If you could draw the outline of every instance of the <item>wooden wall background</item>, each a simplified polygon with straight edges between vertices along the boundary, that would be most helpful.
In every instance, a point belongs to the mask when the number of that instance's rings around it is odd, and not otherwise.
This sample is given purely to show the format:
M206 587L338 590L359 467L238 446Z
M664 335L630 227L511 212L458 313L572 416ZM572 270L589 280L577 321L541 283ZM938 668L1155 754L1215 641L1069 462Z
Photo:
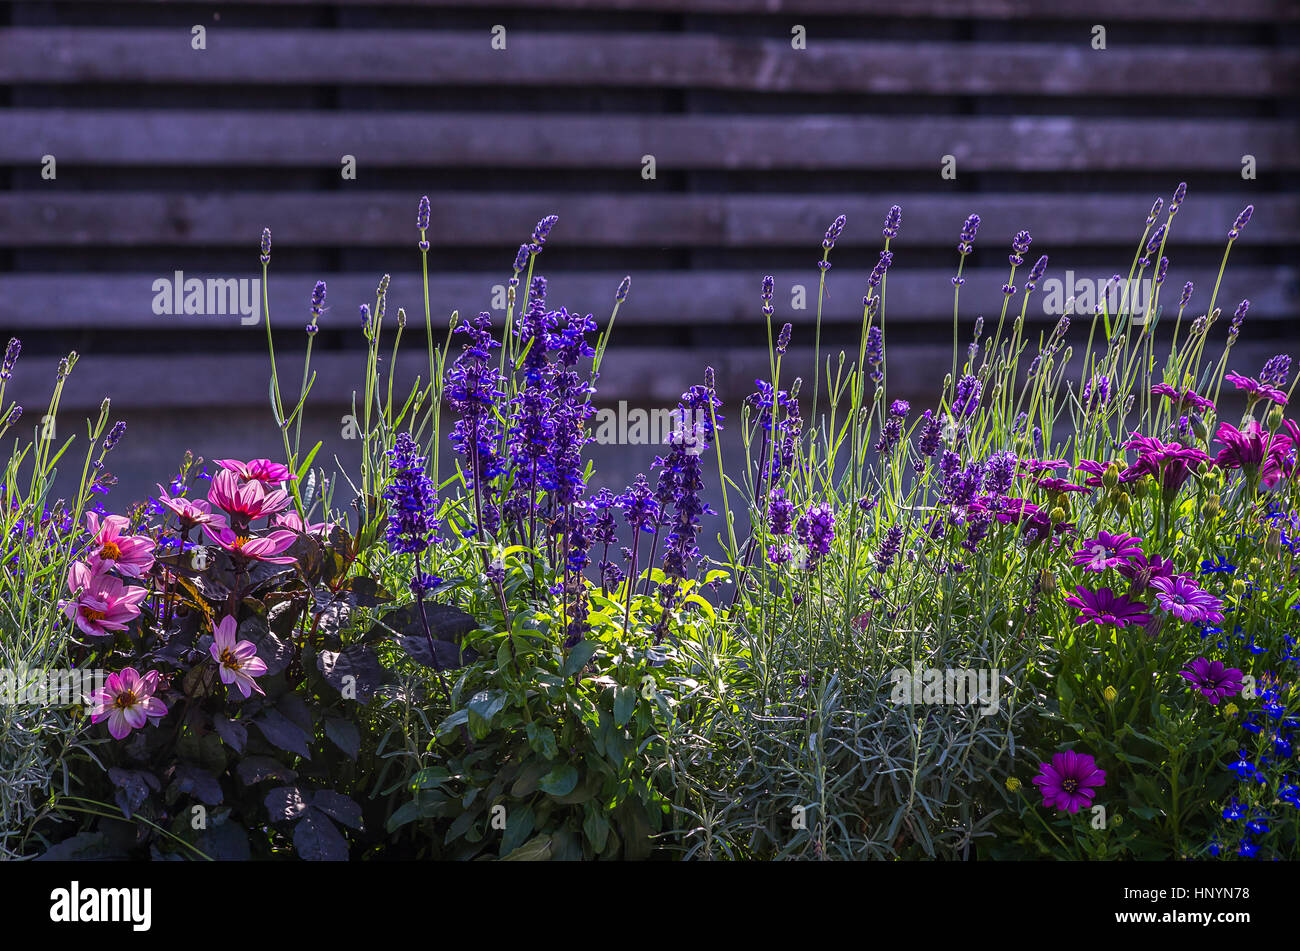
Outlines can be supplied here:
M541 261L555 303L605 316L622 275L634 278L600 387L603 398L665 407L711 363L732 411L765 361L759 303L761 276L778 276L777 319L796 323L796 347L808 373L820 236L837 213L849 217L828 280L825 345L854 350L863 294L889 204L903 206L886 312L893 395L933 395L949 361L954 242L969 211L984 219L962 296L963 327L1000 307L1010 235L1023 226L1051 259L1048 276L1125 272L1153 197L1190 183L1170 244L1170 284L1197 283L1193 307L1205 307L1230 223L1247 201L1257 210L1230 262L1219 302L1252 299L1240 370L1297 343L1300 311L1300 4L1287 0L559 0L490 3L444 0L235 0L231 2L0 2L0 333L21 335L26 351L10 390L31 412L46 400L56 358L71 348L82 354L63 405L81 414L109 393L137 443L118 462L144 491L187 446L238 453L277 443L266 405L265 333L232 317L154 316L152 282L159 277L258 277L257 242L263 225L274 232L270 311L285 364L296 366L313 282L328 280L330 310L316 343L315 431L337 442L337 414L361 376L358 310L383 272L393 273L390 307L422 320L415 210L421 193L432 197L432 301L435 319L483 309L539 216L561 216ZM809 309L792 310L790 286L808 286ZM356 181L340 177L342 155L357 157ZM206 51L191 50L191 26L206 27ZM793 25L807 28L807 50L790 48ZM956 157L957 179L940 178L941 156ZM507 50L491 49L491 28L506 26ZM1090 48L1093 24L1106 27L1106 50ZM642 180L642 155L655 155L657 179ZM57 179L41 179L44 154L56 156ZM1242 180L1244 154L1256 156L1258 178ZM400 371L413 379L423 349Z

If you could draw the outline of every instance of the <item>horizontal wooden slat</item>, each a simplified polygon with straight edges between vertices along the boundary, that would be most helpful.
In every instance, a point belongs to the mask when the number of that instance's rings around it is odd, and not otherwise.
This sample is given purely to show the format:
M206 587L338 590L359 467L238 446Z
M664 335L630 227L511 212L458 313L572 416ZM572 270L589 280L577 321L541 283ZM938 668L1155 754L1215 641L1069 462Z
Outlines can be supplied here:
M1037 246L1047 250L1079 245L1135 245L1153 196L1019 194L850 196L622 194L436 193L431 196L431 244L440 247L499 247L505 257L544 214L559 214L555 240L579 246L730 248L817 245L827 224L842 212L849 222L837 246L879 246L884 215L895 200L903 208L903 231L893 246L954 245L965 216L975 210L983 219L977 245L1000 247L1019 228L1030 228ZM145 192L57 193L37 191L0 195L0 247L136 246L256 246L262 227L271 227L277 247L345 247L414 245L416 200L410 193L230 193L219 195ZM1191 196L1176 216L1171 251L1185 244L1223 245L1230 225L1248 199L1223 195ZM1300 243L1300 195L1250 195L1257 209L1241 243Z
M1290 21L1300 18L1300 10L1289 0L1154 0L1139 4L1128 0L507 0L502 6L521 9L709 13L744 15L818 15L889 16L1007 20L1028 18L1095 21L1098 16L1115 20L1255 22ZM362 7L383 5L439 8L466 7L467 0L327 0L333 5ZM315 4L320 0L230 0L239 5L292 5Z
M107 395L114 410L167 408L173 411L218 406L228 409L266 408L268 426L272 426L268 400L269 362L264 354L217 355L172 354L163 365L157 357L89 355L81 356L64 389L60 415L66 428L78 415L96 410ZM739 424L739 402L753 390L754 379L770 374L766 348L747 346L717 351L613 347L602 366L597 395L598 405L627 399L643 407L670 407L689 386L702 382L705 366L714 366L719 395L723 398L729 427ZM937 341L934 345L888 344L889 394L932 403L950 366L951 346ZM364 354L360 352L313 354L312 367L317 373L308 405L347 406L364 384ZM27 408L21 425L37 425L42 406L47 406L56 359L49 358L43 374L27 362L8 384L5 394ZM1252 373L1279 349L1274 345L1243 342L1234 347L1228 369ZM416 378L426 378L428 366L423 352L399 354L393 392L405 395ZM814 358L811 346L790 349L784 364L787 379L810 372ZM1074 378L1082 371L1081 353L1073 355ZM1216 360L1223 348L1218 341L1209 354ZM329 451L343 453L348 449L344 443ZM298 386L296 380L284 384L286 388Z
M1165 94L1261 97L1292 93L1300 83L1300 56L1290 52L1190 47L1131 47L1094 51L1088 44L960 43L881 43L821 39L798 51L785 40L734 39L714 35L513 33L505 51L491 49L488 32L401 32L381 30L213 30L204 52L191 50L189 30L21 29L0 29L0 83L346 84L351 83L459 86L531 84L594 87L661 87L773 92L965 95L1007 94L1136 96Z
M0 327L13 329L224 330L261 333L241 324L238 316L153 315L153 281L172 274L0 274ZM634 273L630 297L619 313L619 325L680 326L731 324L761 329L759 292L763 272L699 271ZM1294 266L1241 268L1229 266L1220 289L1219 305L1230 311L1242 296L1251 299L1251 319L1294 318L1300 311L1300 274ZM889 320L951 325L953 270L897 267L889 272L885 312ZM430 275L430 300L436 325L441 326L454 308L467 315L489 308L493 284L503 284L507 275ZM608 315L621 275L546 271L549 279L548 303L593 312L603 321ZM329 329L346 328L360 336L359 305L373 302L376 278L346 274L327 277L330 310L322 326ZM815 318L817 273L811 262L806 271L776 271L776 320L806 325ZM270 291L272 326L282 330L305 324L316 276L272 273ZM868 271L835 266L828 274L824 321L860 323ZM1002 305L1006 268L968 269L960 300L964 322L979 312L995 317ZM423 291L419 274L394 274L388 291L389 321L404 306L413 324L423 324ZM1204 312L1217 269L1172 270L1162 300L1175 305L1184 280L1192 280L1197 288L1189 311ZM792 287L798 283L806 288L806 310L792 310ZM1040 292L1032 299L1030 318L1054 319L1044 313L1044 294ZM1075 280L1108 278L1114 271L1075 269ZM1048 269L1047 281L1066 278L1064 265ZM210 277L196 270L185 272L185 279ZM1016 277L1023 289L1024 268Z
M673 116L333 112L223 111L0 110L0 164L36 164L46 153L65 163L94 166L244 166L338 168L341 156L355 155L361 175L367 167L460 167L624 169L632 180L641 179L643 155L655 155L659 176L683 169L863 169L934 170L937 187L943 155L955 156L957 172L994 170L1053 171L1211 170L1237 173L1244 153L1255 155L1259 168L1275 171L1300 169L1300 126L1287 121L1115 119L1062 117L900 118L825 116L740 117L703 115Z

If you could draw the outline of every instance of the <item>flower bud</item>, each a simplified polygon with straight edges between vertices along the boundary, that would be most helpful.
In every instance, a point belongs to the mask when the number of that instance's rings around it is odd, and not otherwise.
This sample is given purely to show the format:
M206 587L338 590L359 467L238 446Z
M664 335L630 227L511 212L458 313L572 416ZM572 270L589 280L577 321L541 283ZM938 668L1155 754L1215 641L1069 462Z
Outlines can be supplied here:
M1021 783L1019 779L1013 776L1006 778L1005 785L1007 790L1013 793L1020 789Z
M1045 569L1041 573L1039 581L1039 587L1042 592L1050 594L1057 590L1057 583L1056 578L1053 572Z
M1049 513L1049 518L1053 524L1059 524L1064 522L1066 518L1066 513L1064 509L1059 506L1054 506Z
M1219 515L1221 510L1220 500L1217 494L1209 497L1202 506L1202 515L1208 520L1216 519Z
M1270 432L1274 432L1281 426L1283 419L1283 411L1281 407L1275 404L1270 411L1267 417L1267 424Z
M1224 716L1229 717L1233 717L1239 712L1239 708L1235 704L1230 702L1223 709Z
M1117 701L1118 692L1114 686L1107 686L1103 692L1103 698L1107 704L1113 704Z
M1269 531L1264 544L1264 551L1271 557L1275 557L1281 552L1281 534L1280 529L1276 527Z
M1232 592L1235 596L1240 597L1246 592L1246 583L1241 579L1235 579L1232 585Z
M1115 504L1117 510L1121 516L1127 516L1131 510L1132 504L1132 500L1127 492L1121 492Z
M1104 486L1109 489L1113 489L1118 485L1120 473L1117 465L1113 463L1106 469L1102 477L1102 481Z

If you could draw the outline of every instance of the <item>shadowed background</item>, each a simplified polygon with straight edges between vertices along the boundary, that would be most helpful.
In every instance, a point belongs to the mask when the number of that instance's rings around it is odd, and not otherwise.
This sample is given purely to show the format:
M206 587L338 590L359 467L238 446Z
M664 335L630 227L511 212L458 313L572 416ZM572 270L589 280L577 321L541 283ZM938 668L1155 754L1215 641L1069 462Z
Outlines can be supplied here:
M776 322L794 322L793 371L809 378L821 234L838 213L848 217L828 278L822 353L856 352L863 294L890 204L904 209L887 291L888 394L929 406L950 364L954 246L967 213L983 218L960 301L963 349L978 313L996 323L1012 233L1025 227L1035 238L1027 262L1049 253L1048 277L1126 274L1153 198L1190 184L1170 240L1169 305L1187 279L1197 284L1189 313L1204 313L1230 223L1248 201L1256 213L1235 249L1217 301L1227 316L1242 297L1253 304L1230 368L1253 374L1271 353L1298 349L1300 226L1300 4L1281 0L525 0L513 2L235 2L0 3L0 193L0 334L21 336L25 350L6 394L25 406L24 426L40 422L58 358L73 348L82 356L66 389L59 426L79 430L107 393L129 432L108 463L120 480L115 509L167 482L186 448L209 459L282 454L268 406L265 330L228 315L155 316L153 282L181 269L186 277L259 278L258 236L265 225L275 238L269 292L282 385L297 394L310 293L317 278L330 284L303 441L356 467L339 421L364 374L358 305L372 300L380 274L392 273L387 327L402 306L410 317L398 389L426 367L415 213L420 194L432 198L430 285L434 323L487 308L536 220L552 212L561 217L538 264L550 280L549 303L592 312L603 325L623 274L633 280L599 384L602 401L665 409L712 364L730 421L768 361L758 292L763 274L777 276ZM592 447L603 477L616 488L648 468L655 446ZM1055 323L1037 296L1030 310L1032 336ZM204 26L206 50L191 49L193 26ZM340 175L344 155L356 158L356 180ZM41 177L44 155L55 156L57 177ZM1105 27L1105 50L1091 48L1095 24ZM1242 179L1244 155L1255 157L1256 178ZM795 309L794 284L807 288L807 308ZM792 49L794 27L806 30L807 49ZM505 26L505 50L492 48L494 26ZM940 177L945 155L955 160L956 178ZM644 156L654 156L655 178L643 178ZM725 451L739 452L733 425Z

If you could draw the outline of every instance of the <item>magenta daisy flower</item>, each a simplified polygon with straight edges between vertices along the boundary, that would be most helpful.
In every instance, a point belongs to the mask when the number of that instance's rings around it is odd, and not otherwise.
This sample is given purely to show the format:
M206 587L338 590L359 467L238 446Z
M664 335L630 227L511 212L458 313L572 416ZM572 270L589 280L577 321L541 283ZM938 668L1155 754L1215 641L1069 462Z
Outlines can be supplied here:
M1085 493L1091 490L1087 487L1072 483L1067 479L1056 477L1044 477L1037 481L1037 486L1045 492L1050 494L1069 493Z
M1067 751L1053 755L1051 764L1041 763L1039 773L1031 780L1038 788L1043 797L1043 805L1073 814L1077 814L1082 807L1091 806L1097 788L1105 785L1105 772L1097 768L1094 758L1088 754Z
M1223 623L1222 602L1209 593L1199 588L1187 575L1177 575L1168 577L1152 577L1150 585L1161 608L1183 621L1218 625Z
M1094 538L1086 540L1081 548L1072 557L1073 563L1090 571L1100 572L1127 563L1142 555L1140 538L1122 533L1116 534L1101 532Z
M1166 397L1174 402L1181 415L1188 407L1200 412L1205 412L1214 408L1214 403L1209 399L1199 396L1191 387L1181 393L1168 384L1161 383L1151 387L1150 394Z
M1117 571L1123 576L1136 582L1141 582L1137 589L1141 590L1154 578L1167 578L1173 576L1173 561L1154 554L1149 559L1144 555L1139 555L1126 564L1117 565Z
M1133 601L1122 595L1116 594L1109 588L1102 588L1095 592L1090 591L1080 585L1075 588L1076 594L1066 599L1066 603L1077 607L1081 612L1075 619L1077 624L1091 623L1102 624L1111 624L1121 628L1131 625L1146 626L1152 618L1141 602Z
M1224 375L1224 380L1231 383L1238 389L1247 393L1251 400L1266 399L1283 406L1287 405L1287 398L1285 392L1267 383L1263 383L1258 380L1233 373Z
M1220 661L1210 661L1203 656L1189 663L1186 669L1180 671L1180 675L1188 681L1192 689L1198 691L1215 705L1230 695L1238 693L1243 685L1243 675L1241 670L1234 668L1228 668Z

